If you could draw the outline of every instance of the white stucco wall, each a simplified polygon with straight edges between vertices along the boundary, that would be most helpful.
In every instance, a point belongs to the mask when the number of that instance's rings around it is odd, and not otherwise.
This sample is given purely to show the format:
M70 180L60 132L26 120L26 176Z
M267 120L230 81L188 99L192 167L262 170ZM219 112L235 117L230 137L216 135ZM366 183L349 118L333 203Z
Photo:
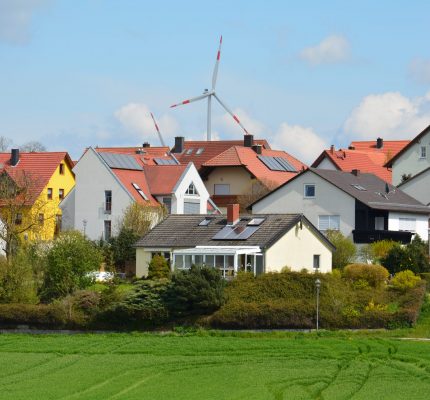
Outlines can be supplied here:
M251 174L244 168L239 166L237 167L218 167L213 170L207 178L207 179L204 183L210 195L214 195L214 184L230 184L230 195L236 195L247 194L249 191L254 181L251 176Z
M428 226L429 216L427 215L411 214L407 213L389 212L388 230L399 231L399 218L414 218L416 221L416 232L423 240L428 241Z
M392 179L394 185L398 185L401 181L401 176L404 174L409 174L414 175L423 170L430 167L430 132L429 132L421 138L420 143L415 143L407 150L393 163L392 170ZM422 145L426 147L426 158L420 158Z
M74 229L83 231L83 221L86 220L86 236L93 240L97 240L104 236L104 220L112 220L112 235L116 235L119 221L128 205L134 201L128 193L119 182L113 173L100 159L93 149L89 148L76 165L73 170L76 178L75 191L75 208ZM105 190L112 190L112 209L110 214L105 214L104 210L105 194Z
M316 168L320 169L337 170L337 169L330 159L329 159L326 157L324 157L324 158Z
M300 230L300 224L298 224L293 228L265 252L265 272L272 272L281 271L283 267L288 266L293 271L300 271L304 268L313 273L313 255L320 255L320 272L331 272L332 268L332 253L329 247L322 241L303 223Z
M430 169L414 178L405 182L405 183L400 186L400 189L409 195L413 197L422 203L426 205L430 205Z
M340 231L346 236L352 237L352 231L355 226L355 199L337 188L309 170L299 176L257 203L252 208L252 213L256 214L273 213L301 213L305 215L310 222L318 228L318 217L321 215L340 215ZM311 199L304 198L304 184L316 184L316 197Z

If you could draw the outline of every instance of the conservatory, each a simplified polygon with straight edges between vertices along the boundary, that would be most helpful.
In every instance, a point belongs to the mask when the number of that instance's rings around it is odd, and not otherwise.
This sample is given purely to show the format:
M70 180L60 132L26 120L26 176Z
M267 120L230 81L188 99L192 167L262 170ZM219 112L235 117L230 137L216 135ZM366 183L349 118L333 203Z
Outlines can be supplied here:
M220 270L223 277L227 279L231 279L240 271L252 272L255 276L264 273L264 266L263 255L259 246L198 246L194 248L173 250L173 268L179 270L189 269L193 265L201 265L214 267Z

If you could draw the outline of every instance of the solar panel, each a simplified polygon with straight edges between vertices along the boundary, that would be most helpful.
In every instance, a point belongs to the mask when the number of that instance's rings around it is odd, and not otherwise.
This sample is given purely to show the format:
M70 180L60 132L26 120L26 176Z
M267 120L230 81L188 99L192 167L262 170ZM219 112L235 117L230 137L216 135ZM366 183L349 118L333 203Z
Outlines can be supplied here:
M285 171L284 167L277 162L273 157L264 156L260 156L259 154L258 158L271 170L276 171Z
M236 227L226 226L220 230L212 239L215 240L246 240L256 232L259 228L259 226L238 226Z
M285 171L290 172L296 172L296 169L285 159L281 157L274 157L277 162L282 166L284 167Z
M133 156L122 154L109 153L105 153L101 152L99 154L109 167L112 168L132 170L143 170L141 166L138 163Z
M166 159L158 158L154 158L155 163L158 165L177 165L176 161L172 159Z

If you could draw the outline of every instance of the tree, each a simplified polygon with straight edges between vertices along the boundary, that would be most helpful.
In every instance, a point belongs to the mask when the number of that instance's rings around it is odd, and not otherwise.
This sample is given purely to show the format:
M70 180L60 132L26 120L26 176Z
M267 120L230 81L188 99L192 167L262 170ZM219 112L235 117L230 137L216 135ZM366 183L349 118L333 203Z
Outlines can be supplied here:
M35 235L43 231L45 222L56 218L56 207L40 196L41 179L37 176L26 171L18 170L10 170L8 171L3 171L0 175L0 239L3 243L3 249L8 259L11 259L16 252L23 237L30 234Z
M0 152L7 152L10 147L12 143L12 140L6 137L2 136L0 136Z
M47 261L46 272L42 292L42 298L45 300L51 300L56 298L60 298L72 293L78 289L84 289L94 282L90 273L99 270L100 266L103 261L103 254L99 248L77 231L63 232L53 243L47 255Z
M46 152L47 150L45 146L41 142L35 141L29 141L20 146L20 151L25 152Z
M252 183L251 187L248 193L244 194L238 196L237 201L240 206L240 212L248 212L247 207L261 198L268 193L275 189L279 185L275 182L268 179L261 179L263 180L258 180Z
M351 239L345 237L340 231L334 230L329 230L326 232L326 236L328 239L336 248L332 256L332 263L333 267L338 268L342 268L354 261L356 254L356 248L354 244Z
M167 261L163 256L159 255L155 255L152 259L149 264L148 273L148 278L151 279L156 279L169 278L170 274L170 269L169 265Z

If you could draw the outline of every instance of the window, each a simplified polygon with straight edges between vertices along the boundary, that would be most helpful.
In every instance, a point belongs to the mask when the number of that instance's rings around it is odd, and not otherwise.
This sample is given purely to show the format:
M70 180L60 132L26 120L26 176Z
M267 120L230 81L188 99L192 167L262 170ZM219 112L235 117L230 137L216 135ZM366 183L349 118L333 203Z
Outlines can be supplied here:
M352 186L358 190L361 191L366 191L367 189L362 186L358 184L354 184L350 185Z
M196 151L196 155L200 155L204 150L204 148L200 148Z
M53 190L52 188L48 188L47 191L47 198L48 200L52 200L53 196Z
M426 158L426 146L421 146L420 151L420 158Z
M186 155L191 155L193 151L193 148L190 148L192 149L188 149L186 152Z
M184 214L200 214L200 204L198 201L197 203L193 202L186 202L185 200L184 205Z
M59 191L59 198L60 200L64 199L64 189L60 188Z
M170 215L171 211L171 203L172 201L170 197L163 197L163 200L162 201L167 210L167 211Z
M109 213L110 214L112 210L112 191L110 190L106 190L105 193L105 213Z
M64 164L62 163L60 163L59 168L59 173L60 175L64 175Z
M313 267L315 271L318 271L320 267L320 255L318 254L314 254L313 257Z
M384 217L379 216L375 217L375 230L384 230Z
M15 225L21 225L22 223L22 213L16 213L15 218Z
M415 232L416 230L416 219L414 218L401 218L400 216L399 221L399 231L404 231Z
M228 184L214 184L214 195L230 195L230 185Z
M185 193L185 194L190 195L198 195L197 189L195 187L193 183L191 183Z
M304 197L307 198L314 198L315 196L315 184L305 184L304 187Z
M39 213L38 218L39 225L44 225L44 215L43 213Z
M340 228L340 216L338 215L320 215L318 218L318 228L320 231L333 230L339 230Z
M104 223L104 238L106 241L110 239L111 237L111 221L109 220L105 220Z

